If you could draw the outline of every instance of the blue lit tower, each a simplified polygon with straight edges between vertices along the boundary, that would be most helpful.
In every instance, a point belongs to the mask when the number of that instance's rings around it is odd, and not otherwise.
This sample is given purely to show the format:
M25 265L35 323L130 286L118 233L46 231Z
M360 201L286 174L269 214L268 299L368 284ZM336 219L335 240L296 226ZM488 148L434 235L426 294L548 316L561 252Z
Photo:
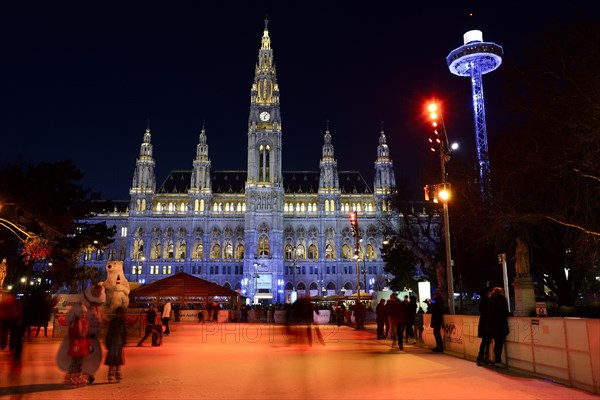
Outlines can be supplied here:
M451 73L460 76L466 76L471 78L474 118L480 178L480 189L483 201L491 201L490 167L489 162L484 99L483 90L482 75L493 71L499 67L502 62L503 50L501 46L490 42L482 42L482 32L478 30L472 30L464 34L464 45L454 50L447 56L446 61Z

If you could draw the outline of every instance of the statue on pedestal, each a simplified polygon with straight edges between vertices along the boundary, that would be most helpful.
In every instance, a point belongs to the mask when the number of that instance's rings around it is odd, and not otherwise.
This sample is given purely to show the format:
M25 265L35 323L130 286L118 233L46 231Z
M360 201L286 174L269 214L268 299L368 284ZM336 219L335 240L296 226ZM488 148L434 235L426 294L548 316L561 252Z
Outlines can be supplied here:
M439 261L436 265L436 270L437 286L438 290L445 290L446 288L446 284L444 275L445 271L444 265L440 262Z
M516 251L514 259L515 259L515 265L516 273L518 277L524 277L529 276L530 267L529 250L527 245L520 237L516 237Z

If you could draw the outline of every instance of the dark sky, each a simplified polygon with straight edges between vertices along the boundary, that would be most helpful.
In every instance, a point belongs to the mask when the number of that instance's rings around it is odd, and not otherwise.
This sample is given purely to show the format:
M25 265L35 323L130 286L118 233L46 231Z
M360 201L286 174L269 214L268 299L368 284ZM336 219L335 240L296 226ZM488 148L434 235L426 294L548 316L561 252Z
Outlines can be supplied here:
M462 150L456 157L475 158L470 81L450 74L444 60L450 51L462 45L462 34L471 29L482 29L484 40L503 45L506 63L532 40L539 28L556 20L566 20L582 12L590 16L594 2L569 1L567 9L550 8L549 2L493 2L311 1L266 1L78 2L14 2L0 6L0 128L2 132L2 166L18 162L54 161L69 158L86 174L83 185L112 199L127 199L139 147L149 118L159 186L171 169L191 169L200 130L205 124L213 169L245 169L250 90L266 15L271 37L280 89L284 137L283 170L317 170L327 121L331 130L339 170L360 170L371 184L381 120L386 132L398 180L406 179L415 195L421 194L425 171L440 168L428 150L421 112L425 101L434 95L442 99L449 140L461 142ZM495 122L505 117L498 104L506 76L502 67L484 78L489 144L493 146Z

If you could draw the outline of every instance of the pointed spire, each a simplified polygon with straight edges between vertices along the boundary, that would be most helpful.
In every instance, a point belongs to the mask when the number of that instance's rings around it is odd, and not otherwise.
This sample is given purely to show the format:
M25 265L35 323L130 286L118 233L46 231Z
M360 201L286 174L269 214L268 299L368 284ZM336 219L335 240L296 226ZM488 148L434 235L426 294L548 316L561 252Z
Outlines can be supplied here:
M387 140L383 126L383 122L382 120L379 139L379 144L377 148L377 159L375 162L375 171L376 169L374 187L376 196L390 196L395 190L395 176L393 168L393 164L389 154L389 148L387 144ZM387 198L379 198L378 203L378 209L386 212L389 211Z
M337 163L334 157L334 148L332 142L332 136L329 129L329 120L327 120L326 129L324 136L324 144L322 148L322 157L320 163L319 193L324 194L333 194L339 192L339 179L337 171Z
M143 136L143 140L140 146L140 153L136 163L136 168L134 172L133 182L130 192L131 196L143 193L154 193L155 189L155 179L154 170L155 162L153 158L153 147L151 143L151 134L148 119L146 129Z
M199 193L209 193L211 189L211 178L210 174L211 166L211 162L208 155L208 149L206 131L204 121L199 136L199 142L197 146L196 157L193 162L193 167L190 185L190 193L198 194Z

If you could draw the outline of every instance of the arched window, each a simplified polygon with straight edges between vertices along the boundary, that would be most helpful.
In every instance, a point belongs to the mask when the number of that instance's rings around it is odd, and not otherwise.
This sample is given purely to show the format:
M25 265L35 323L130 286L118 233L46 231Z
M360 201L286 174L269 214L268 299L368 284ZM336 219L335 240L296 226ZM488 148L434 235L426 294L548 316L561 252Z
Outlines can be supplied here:
M325 258L328 259L335 259L335 255L333 247L330 243L327 243L325 247Z
M308 259L310 260L314 260L318 259L318 250L316 245L312 244L310 244L308 250Z
M306 259L306 253L304 245L300 244L302 245L298 245L296 249L296 255L297 259L303 260Z
M260 145L259 150L259 175L258 180L264 182L269 181L270 177L270 168L269 170L270 162L270 145Z
M197 243L196 248L195 246L194 258L201 259L203 258L203 247L202 243Z
M262 234L259 238L258 243L258 254L261 256L267 256L270 254L269 247L269 239L267 235L266 234Z
M221 248L219 244L214 244L211 250L210 257L211 260L216 260L220 259Z
M346 244L345 243L342 247L342 258L345 259L351 259L353 256L351 248Z
M294 259L294 249L292 245L291 244L287 244L285 247L284 254L285 260L289 260L290 261Z
M229 242L227 242L224 246L223 260L224 259L231 260L233 257L233 247L231 243Z
M182 239L181 238L178 242L177 257L178 259L183 260L186 258L186 244L184 240Z
M167 240L165 244L165 253L164 258L167 259L173 259L174 257L174 245L172 240Z
M240 260L244 258L244 245L240 243L236 246L235 257L236 259L240 259Z
M375 259L376 257L376 253L371 243L368 243L366 249L366 257L369 259Z
M161 244L159 240L158 239L154 239L151 247L151 251L150 258L153 260L159 259L161 255Z

